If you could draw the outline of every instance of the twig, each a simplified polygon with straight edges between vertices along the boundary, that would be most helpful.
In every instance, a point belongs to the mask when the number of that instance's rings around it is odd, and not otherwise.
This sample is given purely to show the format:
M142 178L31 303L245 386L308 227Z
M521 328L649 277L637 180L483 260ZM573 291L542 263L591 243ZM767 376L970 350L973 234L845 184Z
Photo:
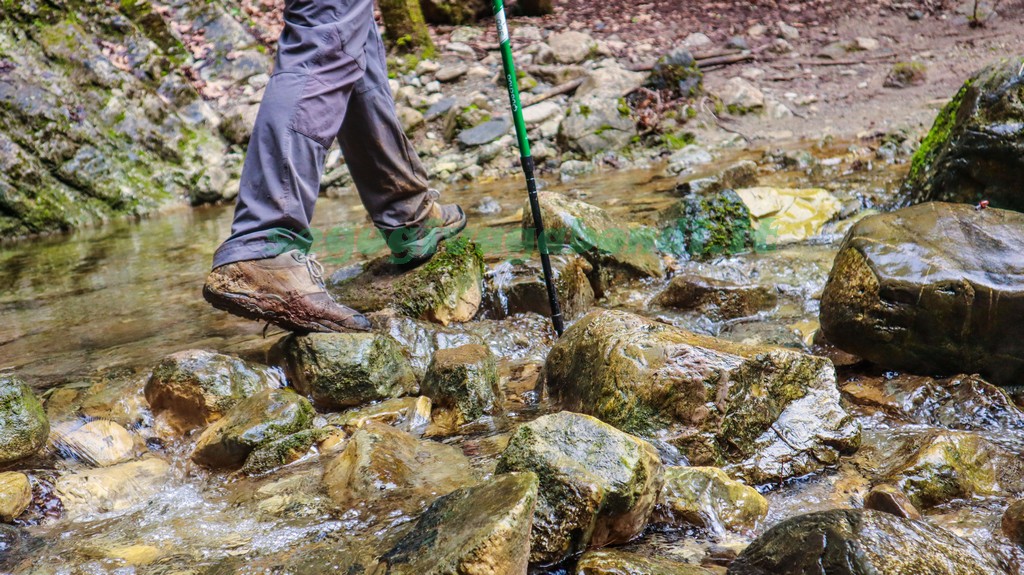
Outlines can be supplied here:
M523 100L522 105L525 108L556 96L573 92L584 82L584 78L579 78L559 85L541 94Z
M712 53L700 58L695 57L695 62L698 68L705 69L712 67L721 66L754 59L754 54L750 52L741 52L735 51L721 51L718 53ZM655 64L653 63L647 63L630 66L628 69L635 72L647 72L652 70Z
M793 64L803 66L848 66L883 62L897 57L897 54L890 54L886 55L870 58L839 60L830 60L826 59L816 60L803 59L791 60L784 60L780 59L771 61L766 63L779 65L782 64Z

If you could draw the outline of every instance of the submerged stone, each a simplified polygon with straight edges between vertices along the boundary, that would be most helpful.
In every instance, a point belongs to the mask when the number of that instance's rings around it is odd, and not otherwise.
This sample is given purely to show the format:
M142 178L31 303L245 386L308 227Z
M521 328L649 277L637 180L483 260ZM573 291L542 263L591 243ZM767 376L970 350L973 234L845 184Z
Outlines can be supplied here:
M500 393L498 372L496 358L487 346L476 344L437 351L428 369L421 388L422 393L432 399L435 406L454 411L461 422L473 421L485 415L494 413L500 406L498 399Z
M389 336L372 332L359 333L313 333L305 335L289 335L281 343L287 374L297 390L312 397L317 404L332 408L356 406L413 393L417 390L416 377L398 342Z
M884 368L930 375L980 373L986 380L999 385L1019 384L1024 374L1024 338L1019 337L1019 320L1024 314L1024 214L998 209L977 210L967 205L931 203L866 217L853 226L841 246L821 298L821 326L826 338L836 347L869 360Z
M674 276L667 287L654 298L652 304L679 309L698 311L715 318L725 320L751 316L762 310L770 309L777 304L777 295L774 290L766 286L752 285L740 285L725 281L688 274Z
M755 234L762 242L770 245L803 241L817 236L825 224L837 216L842 208L841 202L826 190L819 188L798 189L788 188L754 187L734 190L750 211Z
M83 424L75 423L66 423L53 427L53 442L58 451L66 457L71 457L97 467L104 467L127 461L135 456L135 444L132 435L123 427L113 422L105 420L94 420Z
M577 564L575 575L711 575L710 571L697 566L620 550L606 549L585 552Z
M830 510L790 518L770 529L744 550L728 570L728 575L777 575L807 573L826 573L830 575L907 575L914 573L936 575L970 575L1006 573L991 557L973 544L929 523L896 517L891 514L867 510Z
M170 465L165 461L155 456L146 456L137 460L106 467L62 475L55 481L55 488L68 517L72 517L88 513L100 513L123 510L152 496L169 480Z
M10 374L0 374L0 464L16 461L34 454L45 444L49 433L49 423L42 405L29 386L24 381Z
M250 363L235 357L203 350L187 350L166 356L155 366L144 390L146 399L154 415L163 415L173 427L182 432L206 425L218 419L237 402L261 390L282 387L281 377L274 369Z
M307 429L263 444L253 450L246 459L240 472L250 475L258 475L299 460L308 453L313 444L326 437L331 432L326 429Z
M874 486L865 497L864 508L889 513L902 518L915 519L920 519L921 515L905 493L895 486L887 484Z
M275 440L311 427L315 412L307 399L288 389L274 389L263 391L238 403L201 434L192 453L193 461L214 468L240 467L255 449Z
M409 534L380 559L387 566L386 573L395 575L518 574L527 573L530 548L530 534L538 488L537 477L531 473L511 473L498 476L479 486L459 489L435 501L420 518Z
M729 472L756 484L803 475L838 462L840 455L857 451L861 435L859 424L842 408L832 365L827 359L778 348L748 346L699 335L622 311L594 311L575 323L553 347L546 361L547 387L555 404L564 409L589 413L628 432L655 436L678 447L693 465L726 467Z
M569 412L560 412L539 418L518 428L498 461L497 472L532 471L540 478L540 486L531 539L530 563L555 564L587 548L627 542L642 533L651 514L664 480L663 469L659 456L650 444L588 416Z
M429 424L431 417L432 403L430 398L425 396L405 397L387 400L361 408L330 416L327 421L328 425L340 428L350 434L363 427L370 421L387 424L414 435L421 437Z
M752 529L768 514L768 501L753 488L732 479L722 470L711 467L668 467L665 473L665 482L654 517L654 523L675 527L689 525L708 529L717 533L723 533L725 529Z

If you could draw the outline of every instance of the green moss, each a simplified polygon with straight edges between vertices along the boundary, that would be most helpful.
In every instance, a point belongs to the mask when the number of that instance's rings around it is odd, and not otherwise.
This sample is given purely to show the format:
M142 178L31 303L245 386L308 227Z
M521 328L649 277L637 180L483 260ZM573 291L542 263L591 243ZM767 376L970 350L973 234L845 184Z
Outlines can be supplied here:
M586 118L590 117L592 110L588 105L584 104L578 104L578 110L579 114Z
M675 134L666 134L662 135L663 144L670 149L675 150L681 149L696 142L696 138L694 134L690 132L682 132Z
M972 85L972 80L968 80L949 103L940 111L931 129L912 158L907 181L912 185L919 185L928 167L932 165L947 142L956 123L958 114L965 98Z
M704 196L692 194L686 197L669 210L670 224L663 229L658 241L660 250L680 255L685 253L698 260L716 255L740 253L754 246L753 229L749 210L736 193L729 189L719 193Z

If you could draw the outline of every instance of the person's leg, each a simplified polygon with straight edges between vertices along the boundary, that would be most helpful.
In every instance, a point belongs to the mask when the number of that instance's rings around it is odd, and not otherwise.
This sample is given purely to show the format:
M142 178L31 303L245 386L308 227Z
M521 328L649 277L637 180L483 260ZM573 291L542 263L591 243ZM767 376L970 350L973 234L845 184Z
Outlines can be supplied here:
M214 257L213 268L240 261L271 258L293 247L308 251L310 243L309 226L318 192L327 148L336 136L345 116L354 88L364 76L366 64L366 40L375 27L372 0L287 0L284 13L285 26L280 37L274 71L262 100L246 155L231 236L218 249Z

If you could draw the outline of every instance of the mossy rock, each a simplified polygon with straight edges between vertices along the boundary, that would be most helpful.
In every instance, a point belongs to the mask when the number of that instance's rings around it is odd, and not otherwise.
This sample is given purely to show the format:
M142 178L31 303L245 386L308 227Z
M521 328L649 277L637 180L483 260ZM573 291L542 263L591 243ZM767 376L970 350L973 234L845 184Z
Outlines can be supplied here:
M860 426L841 406L833 365L826 359L779 348L749 346L700 335L622 311L595 311L577 321L553 347L546 361L547 386L554 404L564 409L591 414L630 433L658 436L679 448L692 465L726 467L729 472L755 484L799 476L837 463L842 454L852 453L860 446Z
M935 202L866 217L855 224L842 243L822 295L820 317L823 334L832 345L889 369L929 375L980 373L986 380L999 385L1017 385L1024 376L1024 340L1019 335L1019 318L1024 316L1024 213L995 209L975 210L973 206Z
M1024 193L1020 185L1020 174L1024 172L1024 130L1019 129L1024 120L1024 76L1020 72L1024 57L1002 58L973 75L939 113L932 128L913 157L910 170L902 185L902 190L910 202L943 201L975 204L987 199L992 207L1024 211Z
M459 25L473 23L479 18L489 13L491 5L484 0L422 0L420 3L425 20L430 24L453 25Z
M459 422L468 422L478 419L484 415L494 413L500 408L499 393L499 378L496 358L487 346L476 344L436 351L422 384L421 392L432 400L435 406L456 411Z
M738 194L731 189L706 195L689 194L667 211L658 243L660 250L677 255L685 255L698 260L723 255L729 255L747 251L755 247L755 235L750 211Z
M539 257L525 261L517 260L503 262L493 267L485 280L483 311L488 319L503 319L515 314L534 313L549 317L551 313L550 302ZM555 254L550 257L559 306L564 318L571 320L583 315L593 306L595 295L589 276L595 269L584 257L573 254Z
M238 403L225 413L223 417L208 427L200 436L192 453L192 460L203 465L214 468L236 468L241 466L255 449L278 439L312 427L315 412L308 400L289 389L272 389L262 391Z
M329 289L338 300L364 312L378 311L391 308L409 317L432 321L444 325L468 321L474 317L481 304L484 263L483 254L477 245L467 239L461 237L444 242L430 261L411 270L392 263L389 257L381 257L368 263L361 274L350 280L332 283Z
M42 405L27 383L13 375L0 373L0 464L16 461L35 454L46 442L50 429L48 420Z
M250 475L260 475L298 460L307 454L313 445L331 433L331 430L321 428L319 429L307 429L264 444L254 449L246 459L240 472Z
M660 57L655 64L645 84L652 89L670 89L685 97L695 97L702 92L703 74L691 53L684 50L675 50Z
M530 562L548 565L557 563L587 548L627 542L642 533L651 514L664 480L662 463L655 449L647 442L622 432L592 417L567 411L539 418L518 428L498 461L497 472L530 471L540 478L540 486L531 539Z
M769 502L755 489L731 478L721 469L710 467L668 467L665 473L665 482L655 514L654 522L664 526L674 527L693 526L706 529L723 535L725 529L752 529L767 516Z
M691 565L657 557L626 551L611 549L589 551L583 554L578 563L574 575L712 575L712 572L695 565Z
M370 332L360 333L318 333L286 336L280 344L289 378L298 391L312 397L317 404L328 408L351 407L410 394L417 390L417 380L400 344L388 335Z

